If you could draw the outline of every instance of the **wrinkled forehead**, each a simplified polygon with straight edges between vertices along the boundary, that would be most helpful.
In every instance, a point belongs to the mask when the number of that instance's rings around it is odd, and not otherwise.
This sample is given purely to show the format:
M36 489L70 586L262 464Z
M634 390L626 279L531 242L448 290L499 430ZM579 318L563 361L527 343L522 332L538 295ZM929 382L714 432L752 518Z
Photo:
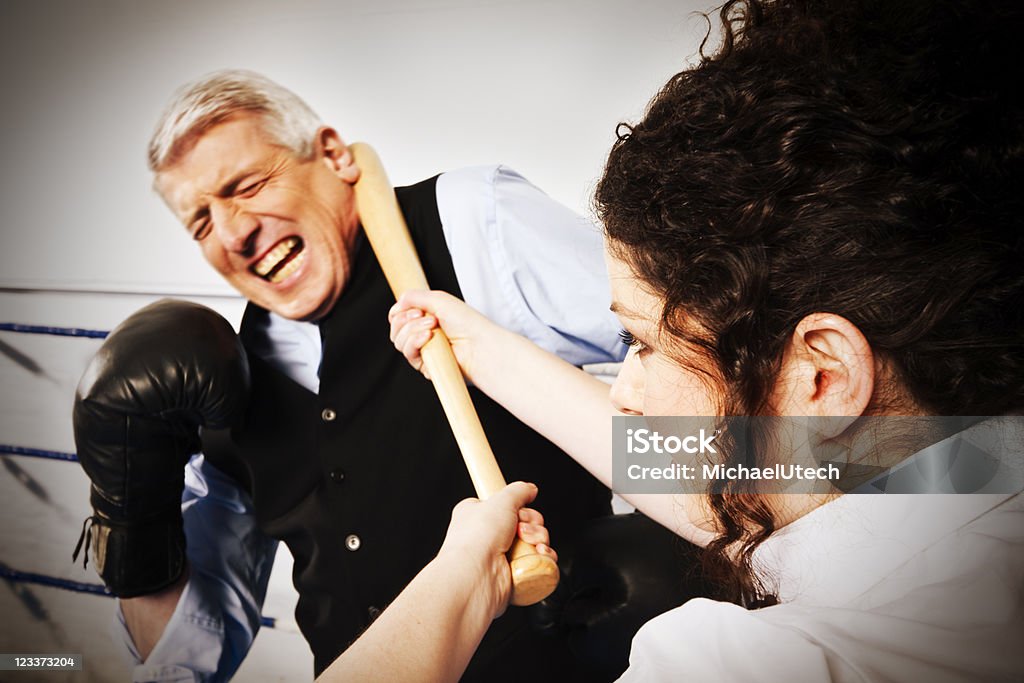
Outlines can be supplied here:
M245 175L257 173L280 162L291 153L275 141L266 131L259 116L248 115L231 118L195 135L170 163L156 173L153 186L178 218L184 220L195 205L202 202L204 197L221 193L225 186Z

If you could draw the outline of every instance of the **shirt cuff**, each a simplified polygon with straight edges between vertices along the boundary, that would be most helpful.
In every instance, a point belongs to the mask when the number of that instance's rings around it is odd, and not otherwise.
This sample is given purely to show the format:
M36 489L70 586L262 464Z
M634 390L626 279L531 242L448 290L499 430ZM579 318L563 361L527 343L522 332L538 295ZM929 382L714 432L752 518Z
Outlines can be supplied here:
M115 631L125 645L135 664L132 671L132 683L205 683L214 681L224 641L224 625L204 612L200 598L201 591L195 590L191 578L186 583L175 609L162 634L146 661L142 662L126 624L119 600L116 612Z

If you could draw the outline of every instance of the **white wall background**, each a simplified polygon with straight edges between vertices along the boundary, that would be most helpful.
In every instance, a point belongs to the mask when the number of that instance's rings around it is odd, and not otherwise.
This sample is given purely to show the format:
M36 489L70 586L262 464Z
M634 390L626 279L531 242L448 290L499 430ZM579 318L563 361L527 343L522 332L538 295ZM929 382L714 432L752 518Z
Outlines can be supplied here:
M583 211L619 120L635 118L658 87L694 53L705 23L693 14L704 3L661 0L562 0L499 2L472 0L376 0L372 2L261 1L107 2L5 0L0 11L0 64L4 105L0 111L3 158L0 211L4 247L0 256L0 285L51 284L145 290L227 291L149 187L143 152L157 116L176 86L217 68L236 67L261 71L300 94L347 139L375 143L395 183L413 182L451 167L500 161L511 165L561 201Z
M108 329L159 294L197 297L237 322L242 304L202 261L199 251L150 189L144 150L156 118L175 87L208 72L227 67L259 70L300 94L349 141L367 140L376 146L396 184L413 182L453 167L494 162L508 163L563 203L585 213L618 121L636 119L658 87L694 57L706 24L696 13L711 6L703 0L480 0L272 1L170 2L51 0L3 0L0 9L0 321ZM87 509L87 484L76 465L4 455L0 460L0 564L96 583L94 572L71 568L70 553ZM0 333L0 443L72 451L69 410L77 379L96 342ZM86 652L86 673L67 680L116 680L126 675L107 632L113 601L23 584L0 585L0 652ZM240 681L308 679L312 667L302 639L286 631L263 629ZM290 608L286 565L276 571L269 613L287 619ZM65 680L50 673L36 680Z

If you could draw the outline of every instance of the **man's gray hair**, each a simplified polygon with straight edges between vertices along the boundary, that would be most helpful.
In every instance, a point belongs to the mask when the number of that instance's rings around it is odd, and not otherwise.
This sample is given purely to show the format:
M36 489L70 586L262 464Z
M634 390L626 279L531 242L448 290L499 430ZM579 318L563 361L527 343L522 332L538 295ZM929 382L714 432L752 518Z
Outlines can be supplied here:
M264 129L277 143L289 149L300 159L312 158L316 132L322 124L319 118L305 102L295 94L260 74L243 70L222 70L208 75L179 89L159 120L148 147L148 162L150 170L156 173L173 164L204 132L235 114L243 112L262 113L264 120Z

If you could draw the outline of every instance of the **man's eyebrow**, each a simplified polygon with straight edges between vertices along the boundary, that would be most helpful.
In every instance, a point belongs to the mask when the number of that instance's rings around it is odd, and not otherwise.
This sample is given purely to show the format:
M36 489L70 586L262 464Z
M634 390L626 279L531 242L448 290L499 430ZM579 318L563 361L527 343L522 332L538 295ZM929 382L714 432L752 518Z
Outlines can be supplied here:
M233 194L241 182L249 176L257 172L257 169L251 168L247 168L236 173L223 183L215 192L216 196L221 197L227 197ZM197 220L205 216L208 212L208 206L202 205L195 210L189 218L185 225L191 225Z

